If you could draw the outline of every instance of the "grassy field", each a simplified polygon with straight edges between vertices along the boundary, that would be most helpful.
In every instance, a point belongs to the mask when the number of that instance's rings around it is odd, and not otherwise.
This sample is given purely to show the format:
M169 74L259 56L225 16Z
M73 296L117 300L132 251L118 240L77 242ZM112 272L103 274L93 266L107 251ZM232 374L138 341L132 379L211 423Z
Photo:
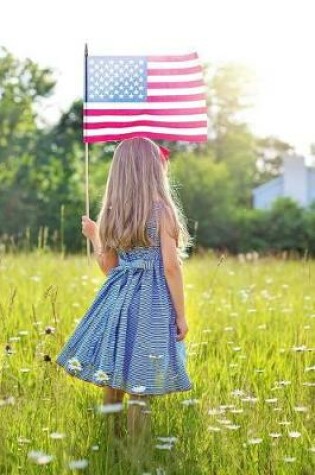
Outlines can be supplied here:
M100 414L96 409L104 398L102 389L69 376L53 360L69 334L85 312L95 293L105 278L94 261L88 266L86 257L59 257L37 253L32 255L2 256L0 262L0 332L1 338L0 385L0 474L40 474L87 473L93 475L137 474L172 475L296 474L311 475L315 473L314 407L315 395L314 325L315 321L315 262L262 259L248 262L228 257L220 261L212 256L194 257L184 263L186 304L189 330L186 340L188 359L187 369L195 388L189 392L158 397L152 403L152 443L138 456L110 437L109 424L113 414Z

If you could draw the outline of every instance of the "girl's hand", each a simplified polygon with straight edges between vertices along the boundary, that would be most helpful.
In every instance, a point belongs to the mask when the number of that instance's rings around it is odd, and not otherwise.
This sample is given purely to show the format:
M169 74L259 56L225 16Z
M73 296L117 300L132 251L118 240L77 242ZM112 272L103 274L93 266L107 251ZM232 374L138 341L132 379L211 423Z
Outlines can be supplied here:
M183 340L185 337L188 331L188 328L187 323L185 319L177 319L176 321L177 333L176 340L179 341Z
M82 232L84 236L92 241L95 237L97 233L97 226L96 222L95 222L86 216L84 214L82 217Z

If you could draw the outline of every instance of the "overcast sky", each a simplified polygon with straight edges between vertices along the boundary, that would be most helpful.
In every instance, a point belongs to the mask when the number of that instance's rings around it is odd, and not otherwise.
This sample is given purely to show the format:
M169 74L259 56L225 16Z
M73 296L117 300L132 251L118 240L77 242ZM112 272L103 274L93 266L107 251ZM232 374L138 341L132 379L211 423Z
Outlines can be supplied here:
M83 96L83 44L88 41L90 54L150 54L198 51L203 61L218 64L230 61L243 63L253 70L256 80L251 99L255 106L245 115L254 132L260 134L273 134L295 146L298 152L308 154L310 142L315 142L315 65L314 56L315 34L314 22L315 2L310 0L195 0L190 2L183 0L159 0L153 3L148 0L118 1L109 2L105 0L73 1L11 0L1 5L0 28L0 45L7 47L12 53L21 58L29 57L41 65L53 67L58 84L53 97L46 102L44 113L49 122L56 121L61 111L66 109L73 100Z

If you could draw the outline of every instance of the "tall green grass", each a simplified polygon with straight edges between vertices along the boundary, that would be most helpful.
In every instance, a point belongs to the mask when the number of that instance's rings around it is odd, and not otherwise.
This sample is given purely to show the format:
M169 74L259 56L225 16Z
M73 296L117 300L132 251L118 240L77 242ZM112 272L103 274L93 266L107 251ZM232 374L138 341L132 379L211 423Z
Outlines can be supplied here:
M152 402L152 439L143 452L138 455L110 436L110 425L113 414L100 414L96 409L103 401L103 389L72 377L54 363L54 358L88 307L105 277L94 261L88 266L86 257L66 257L38 252L33 254L3 255L0 262L0 332L1 338L0 385L0 474L60 474L81 472L96 475L134 474L175 475L294 474L313 475L315 471L314 411L315 389L314 333L315 311L315 263L307 260L287 261L272 259L245 261L230 257L219 260L210 255L195 256L184 263L186 307L189 330L186 340L188 357L187 370L194 385L193 391L156 397ZM161 442L157 437L172 437L169 443ZM124 416L128 408L125 400Z

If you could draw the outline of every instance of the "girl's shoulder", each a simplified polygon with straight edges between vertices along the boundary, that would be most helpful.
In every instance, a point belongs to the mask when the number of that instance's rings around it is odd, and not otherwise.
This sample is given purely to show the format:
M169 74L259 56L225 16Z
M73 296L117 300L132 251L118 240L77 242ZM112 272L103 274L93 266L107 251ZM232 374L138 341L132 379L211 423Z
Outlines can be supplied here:
M153 203L158 212L158 223L159 231L163 225L166 229L170 230L176 236L177 232L176 220L175 220L171 209L167 203L166 203L161 199Z

